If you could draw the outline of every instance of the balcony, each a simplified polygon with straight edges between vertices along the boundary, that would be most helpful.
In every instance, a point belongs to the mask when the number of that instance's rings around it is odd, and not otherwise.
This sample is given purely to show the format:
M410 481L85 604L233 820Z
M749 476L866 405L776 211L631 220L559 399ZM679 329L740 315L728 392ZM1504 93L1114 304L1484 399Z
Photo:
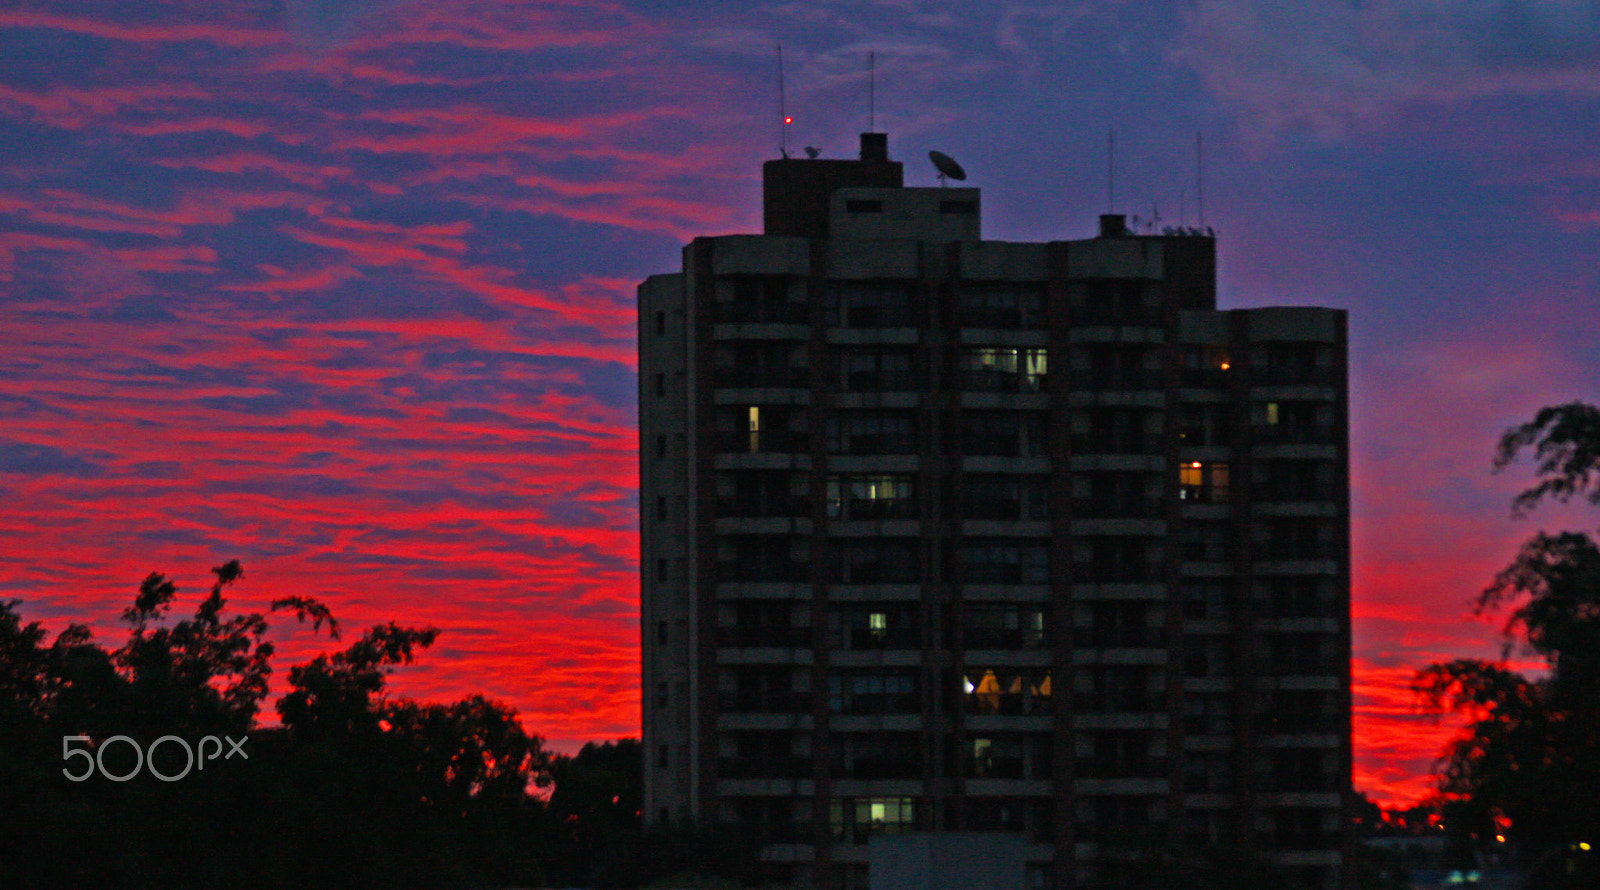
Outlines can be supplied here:
M718 627L716 640L719 648L810 648L812 639L812 628L803 626L793 627L780 626L752 627Z
M783 583L804 582L810 580L812 568L811 564L786 560L769 560L754 559L722 561L716 564L717 580L723 582L754 582Z
M847 392L915 392L924 388L924 379L919 373L909 370L857 370L844 375L842 380L843 390Z
M1161 454L1164 450L1163 437L1158 433L1123 433L1119 434L1081 434L1073 436L1071 440L1072 451L1076 454Z
M1068 321L1074 326L1136 326L1159 327L1166 323L1161 308L1121 304L1116 301L1093 301L1072 306Z
M1299 385L1335 386L1338 381L1335 368L1324 366L1298 366L1284 365L1280 366L1254 367L1250 369L1250 383L1256 386Z
M712 315L714 323L723 324L790 324L803 325L809 323L808 305L803 303L766 301L733 301L714 303Z
M811 694L798 692L780 693L776 692L760 693L729 693L725 692L718 695L718 709L723 713L785 714L802 713L810 713L812 706Z
M1297 426L1285 424L1255 426L1253 433L1256 442L1263 444L1320 444L1327 445L1340 444L1339 429L1332 425Z
M1071 509L1073 517L1088 518L1159 518L1164 516L1166 508L1162 501L1143 497L1122 497L1100 498L1076 498L1072 503Z
M810 370L802 367L778 366L774 367L745 366L741 367L720 367L713 370L712 378L713 388L777 388L810 389Z
M812 777L812 767L809 760L791 756L720 757L717 762L717 773L720 778L735 779L803 779Z
M716 500L716 515L720 517L733 518L779 518L784 517L809 518L811 509L809 500L797 497L723 497Z
M1137 368L1090 368L1074 372L1074 387L1086 390L1161 390L1164 386L1163 371Z

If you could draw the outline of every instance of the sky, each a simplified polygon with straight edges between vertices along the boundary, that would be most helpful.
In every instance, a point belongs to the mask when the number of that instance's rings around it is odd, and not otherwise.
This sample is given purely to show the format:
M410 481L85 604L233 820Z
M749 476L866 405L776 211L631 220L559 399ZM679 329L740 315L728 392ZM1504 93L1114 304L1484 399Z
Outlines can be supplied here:
M54 632L83 620L114 644L119 613L151 570L178 581L180 612L197 605L212 566L237 557L246 567L232 604L257 611L278 595L320 596L351 630L390 620L444 630L436 647L392 679L395 694L452 700L478 691L506 702L557 750L639 732L635 284L679 267L681 247L694 236L760 231L760 166L780 145L775 46L782 43L791 144L846 158L869 123L884 132L911 185L933 185L928 149L951 153L984 192L985 238L1029 241L1089 237L1107 204L1107 133L1115 131L1115 210L1167 225L1201 222L1217 230L1221 306L1322 305L1350 310L1356 785L1382 801L1407 802L1428 791L1427 770L1454 729L1415 712L1409 677L1434 659L1498 656L1500 618L1472 616L1471 599L1537 528L1594 527L1592 512L1547 510L1513 520L1508 501L1531 478L1526 464L1491 474L1495 438L1541 406L1600 395L1600 4L1596 0L1044 2L909 0L695 3L487 0L351 4L326 0L14 0L0 9L0 595ZM286 619L275 622L279 671L332 644Z

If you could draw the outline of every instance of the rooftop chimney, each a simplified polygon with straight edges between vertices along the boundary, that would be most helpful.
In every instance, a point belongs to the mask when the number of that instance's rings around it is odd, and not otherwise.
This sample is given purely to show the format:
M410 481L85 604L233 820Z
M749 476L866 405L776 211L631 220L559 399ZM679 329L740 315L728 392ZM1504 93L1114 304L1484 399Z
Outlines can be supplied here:
M866 132L861 134L860 160L884 162L888 161L887 142L887 133Z
M1126 217L1122 214L1103 214L1099 216L1100 224L1100 230L1099 237L1105 238L1125 236L1129 233L1126 227Z

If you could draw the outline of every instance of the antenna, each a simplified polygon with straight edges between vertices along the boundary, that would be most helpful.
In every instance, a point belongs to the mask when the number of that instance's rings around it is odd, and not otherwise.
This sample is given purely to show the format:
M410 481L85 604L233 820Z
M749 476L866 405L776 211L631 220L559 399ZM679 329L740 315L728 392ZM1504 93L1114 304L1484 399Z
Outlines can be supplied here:
M782 46L779 42L776 46L777 58L777 73L780 113L780 135L779 146L781 156L786 159L789 157L788 147L789 126L793 120L786 114L786 101Z
M1198 222L1199 227L1205 225L1203 179L1203 146L1202 133L1197 130L1195 143L1196 161L1196 195Z
M1108 195L1107 214L1114 213L1114 128L1108 128L1107 153L1107 179Z
M875 125L875 50L869 50L869 123L868 132L876 132Z

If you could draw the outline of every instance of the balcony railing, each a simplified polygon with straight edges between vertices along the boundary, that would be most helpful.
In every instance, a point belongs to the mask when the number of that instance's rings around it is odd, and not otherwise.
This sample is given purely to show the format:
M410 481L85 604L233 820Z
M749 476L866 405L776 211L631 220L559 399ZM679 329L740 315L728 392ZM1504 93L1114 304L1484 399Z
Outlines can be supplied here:
M782 430L765 430L761 431L719 431L715 438L717 451L727 453L808 453L810 449L810 438L807 433Z
M987 369L969 369L962 370L960 377L961 389L971 392L1030 393L1045 391L1047 385L1047 375L1042 373L1033 374Z

